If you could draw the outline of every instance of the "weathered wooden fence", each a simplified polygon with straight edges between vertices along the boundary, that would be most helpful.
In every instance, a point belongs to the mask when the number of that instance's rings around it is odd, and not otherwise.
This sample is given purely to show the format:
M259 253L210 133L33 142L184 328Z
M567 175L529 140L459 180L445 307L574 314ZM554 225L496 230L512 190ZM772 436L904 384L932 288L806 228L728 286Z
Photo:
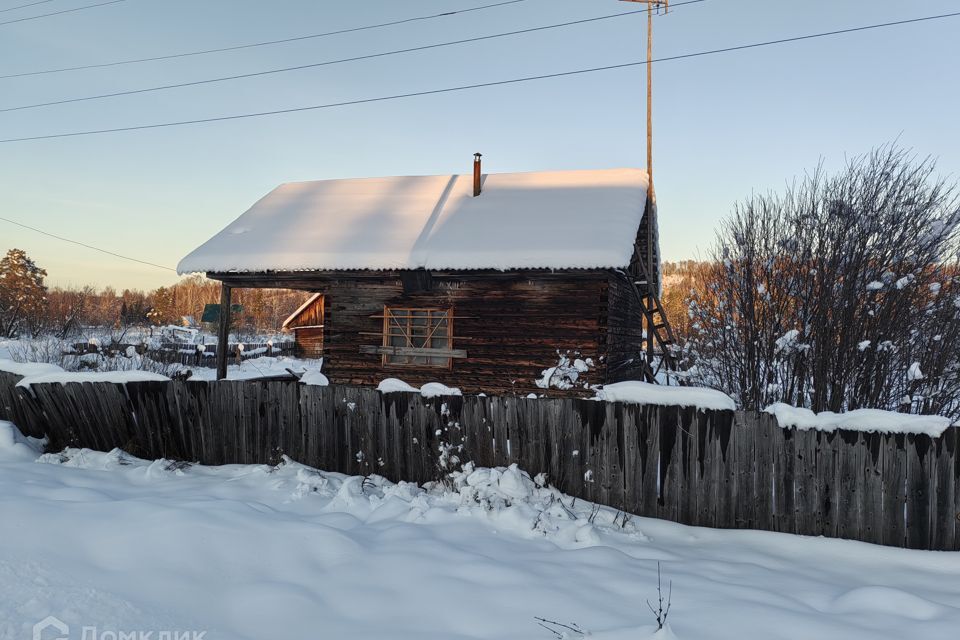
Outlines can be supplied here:
M102 346L86 343L73 344L73 353L78 354L100 353L110 357L123 357L131 347L141 355L145 354L155 361L168 364L177 363L187 366L215 367L218 344L202 345L169 342L161 343L159 347L149 348L143 344L118 344ZM274 343L243 343L243 349L239 349L240 343L228 344L228 358L234 362L267 356L296 356L297 344L291 341Z
M278 462L282 453L313 467L350 474L379 474L391 479L423 482L438 478L438 451L443 443L464 447L460 457L482 466L504 466L515 462L532 474L543 472L563 492L637 514L700 526L755 529L845 538L918 549L960 550L960 457L957 427L939 437L842 431L831 433L780 428L771 415L604 403L578 399L530 399L515 397L456 397L425 399L415 394L382 394L370 389L340 386L321 387L282 382L216 382L84 383L33 385L33 392L13 386L17 378L0 373L0 419L11 420L32 436L49 435L52 447L81 446L102 450L120 447L135 455L197 461L205 464Z

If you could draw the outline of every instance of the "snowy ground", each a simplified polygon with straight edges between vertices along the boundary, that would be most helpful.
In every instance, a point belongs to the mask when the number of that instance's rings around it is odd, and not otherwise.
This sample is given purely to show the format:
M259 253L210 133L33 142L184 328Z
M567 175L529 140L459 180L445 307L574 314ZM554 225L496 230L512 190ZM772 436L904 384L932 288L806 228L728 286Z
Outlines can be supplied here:
M245 360L240 365L228 364L227 371L227 379L233 380L252 379L256 378L287 375L292 371L299 374L310 372L320 372L322 365L322 359L309 360L283 356L277 357L267 356ZM212 381L216 379L216 369L208 367L182 367L192 371L191 379Z
M459 492L319 472L297 465L175 468L165 461L141 461L117 452L72 451L40 457L8 423L0 423L0 639L30 638L33 624L51 614L72 625L70 638L80 638L83 626L118 631L206 630L206 640L300 638L405 639L548 639L554 636L536 625L534 616L577 622L600 639L672 638L671 634L654 635L645 599L655 600L657 561L673 584L672 633L681 640L956 639L960 625L960 554L900 550L853 542L756 532L716 531L639 518L613 524L616 513L603 508L590 524L591 505L538 487L518 470L480 470L458 480Z

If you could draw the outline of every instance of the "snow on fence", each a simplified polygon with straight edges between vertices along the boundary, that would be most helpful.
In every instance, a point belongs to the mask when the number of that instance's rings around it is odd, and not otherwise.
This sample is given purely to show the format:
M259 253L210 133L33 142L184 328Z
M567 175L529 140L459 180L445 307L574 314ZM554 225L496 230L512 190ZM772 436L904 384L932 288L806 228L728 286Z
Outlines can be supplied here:
M424 398L418 394L390 393L348 386L310 386L287 382L170 382L37 384L30 390L13 386L19 377L0 372L0 419L12 420L29 435L51 437L51 447L82 446L105 451L117 446L141 457L198 461L205 464L278 462L282 454L317 468L349 474L379 474L390 479L426 482L442 476L439 464L454 452L462 460L490 467L517 463L530 474L547 473L548 481L566 493L634 513L699 526L752 529L845 538L918 549L960 550L960 461L958 428L949 428L940 436L783 428L768 414L601 402L573 398L465 397Z
M167 363L179 363L185 366L215 367L218 345L214 344L206 345L197 345L170 343L165 343L158 349L148 351L149 357L155 361ZM295 342L290 341L273 343L232 343L228 345L228 360L233 359L238 361L267 356L293 356L297 349Z
M73 345L74 353L101 353L105 350L115 355L127 353L129 349L145 354L154 361L169 364L178 363L185 366L215 367L218 344L203 345L165 342L154 348L146 348L145 345L122 344L105 347L96 344L80 343ZM297 352L297 345L292 341L252 343L229 343L228 348L228 358L245 360L265 356L292 356Z

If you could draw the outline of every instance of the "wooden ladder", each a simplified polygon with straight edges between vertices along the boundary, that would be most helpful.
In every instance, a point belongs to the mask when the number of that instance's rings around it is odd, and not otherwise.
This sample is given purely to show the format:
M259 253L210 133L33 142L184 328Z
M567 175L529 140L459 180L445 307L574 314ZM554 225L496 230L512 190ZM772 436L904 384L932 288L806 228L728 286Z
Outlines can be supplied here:
M676 355L674 351L676 344L675 336L653 282L649 277L646 264L640 255L639 250L635 247L634 256L636 260L638 277L631 273L626 274L641 308L646 329L645 350L642 355L644 377L647 382L658 383L657 375L663 370L674 371L678 369Z

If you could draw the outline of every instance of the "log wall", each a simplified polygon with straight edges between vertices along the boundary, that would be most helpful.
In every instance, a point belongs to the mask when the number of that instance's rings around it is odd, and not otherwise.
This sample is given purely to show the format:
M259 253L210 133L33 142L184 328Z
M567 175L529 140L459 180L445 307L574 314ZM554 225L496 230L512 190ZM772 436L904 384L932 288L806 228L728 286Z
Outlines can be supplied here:
M534 384L544 369L556 365L560 352L592 359L597 367L580 379L581 384L598 384L606 381L607 317L609 271L450 274L421 272L312 273L283 276L210 274L233 287L274 286L303 289L325 293L322 343L325 373L333 383L374 386L386 377L397 377L416 385L436 381L470 392L509 393L524 394L542 391ZM453 359L450 369L383 365L382 355L362 352L362 347L382 347L384 306L403 308L451 308L453 312L453 349L466 350L467 357Z
M611 272L608 283L607 320L607 361L606 382L643 379L642 354L643 342L642 309L635 292L626 276Z
M300 357L314 359L323 357L324 353L324 329L321 327L299 327L294 329L296 348L296 354Z

